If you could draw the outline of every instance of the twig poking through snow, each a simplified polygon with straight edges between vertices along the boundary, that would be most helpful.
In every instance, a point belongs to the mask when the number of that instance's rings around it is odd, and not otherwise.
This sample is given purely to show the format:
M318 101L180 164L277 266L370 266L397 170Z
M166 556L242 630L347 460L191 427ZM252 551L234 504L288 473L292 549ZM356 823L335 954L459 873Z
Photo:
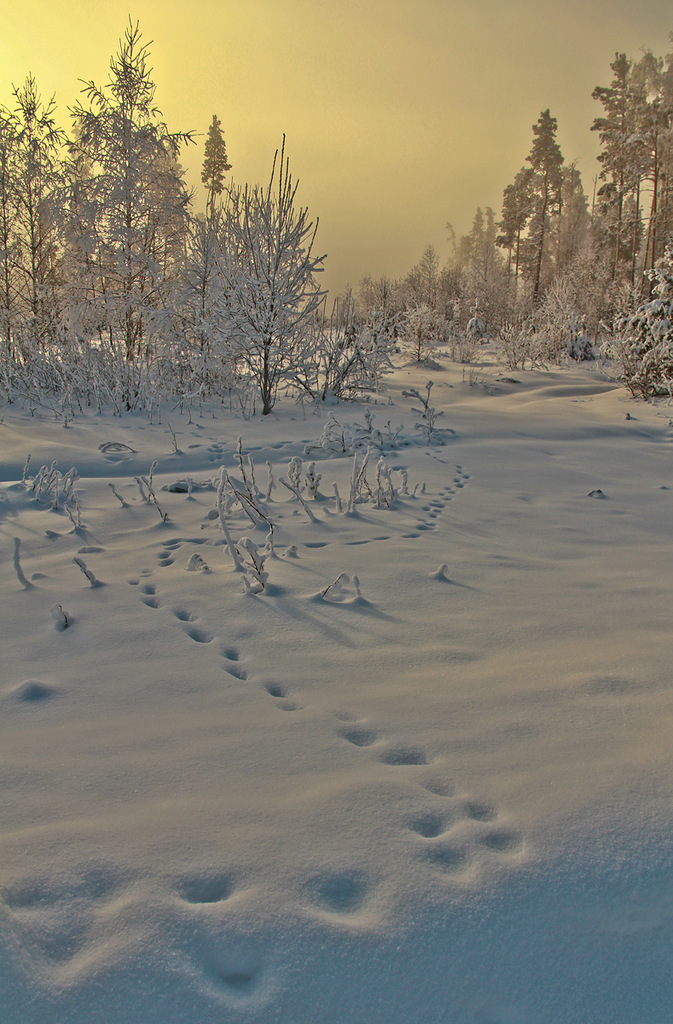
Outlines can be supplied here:
M141 496L150 504L154 504L163 522L166 522L168 518L168 513L164 513L160 506L153 487L153 477L154 471L157 465L157 459L151 463L149 479L146 477L136 477ZM147 489L147 496L143 489L143 483Z
M101 581L97 579L95 575L86 565L83 559L74 556L73 561L77 565L88 580L92 588L96 588L103 585Z
M170 432L172 437L173 453L176 454L181 453L178 446L177 437L169 422L167 423L168 429Z
M122 507L128 507L128 505L122 496L118 492L113 484L109 481L108 485L111 489L114 495L119 501Z
M57 631L61 632L68 628L71 623L68 615L64 610L60 603L56 603L51 607L50 612L52 618L54 622L54 627Z
M268 477L266 495L266 501L270 500L271 494L273 489L275 485L275 480L273 475L272 466L271 462L267 460L266 464L268 471Z
M310 521L316 524L318 521L304 500L296 487L286 481L284 478L280 477L279 480L286 488L292 492L301 504L305 511Z
M187 571L199 571L205 574L210 574L211 571L204 559L203 559L199 553L195 552L189 557L187 564Z
M321 599L325 599L328 592L333 588L343 583L349 583L349 577L347 573L343 572L325 588L321 591L319 595Z
M220 525L224 534L227 546L233 561L235 571L244 571L244 568L240 560L226 523L224 503L224 490L227 479L226 470L221 466L217 494L217 507Z
M25 577L20 562L20 539L16 537L14 539L14 557L13 561L15 570L19 581L25 589L32 589L34 585Z

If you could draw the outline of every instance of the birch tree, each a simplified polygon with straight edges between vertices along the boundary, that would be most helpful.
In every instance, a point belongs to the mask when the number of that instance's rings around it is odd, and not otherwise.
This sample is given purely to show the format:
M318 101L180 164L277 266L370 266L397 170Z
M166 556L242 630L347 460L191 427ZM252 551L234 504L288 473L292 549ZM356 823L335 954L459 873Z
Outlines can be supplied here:
M222 267L228 329L240 365L254 383L261 399L264 416L272 411L280 385L292 381L303 348L302 339L323 298L315 279L325 258L314 253L318 221L310 221L307 208L297 206L297 185L291 177L284 139L280 154L276 151L268 186L231 187L223 212L222 243Z

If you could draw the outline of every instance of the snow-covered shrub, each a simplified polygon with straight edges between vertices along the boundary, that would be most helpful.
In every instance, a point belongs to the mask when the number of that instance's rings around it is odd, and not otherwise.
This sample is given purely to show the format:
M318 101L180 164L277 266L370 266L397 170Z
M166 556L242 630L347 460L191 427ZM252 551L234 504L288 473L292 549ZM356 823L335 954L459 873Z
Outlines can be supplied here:
M351 400L366 393L379 390L383 376L392 370L391 354L394 349L396 334L396 319L373 313L363 318L357 314L354 302L350 294L336 299L328 319L323 308L318 310L305 336L303 353L294 373L294 382L302 394L308 393L313 400L325 402Z
M449 333L449 323L439 311L422 302L413 305L405 311L402 319L401 338L403 346L416 363L421 363L429 360L439 344L447 340Z
M434 385L434 381L427 381L426 386L426 393L424 397L416 388L402 391L403 396L412 398L420 402L422 408L412 408L412 411L421 417L421 421L415 424L415 428L421 431L425 441L429 444L438 443L443 443L439 429L436 425L438 417L444 414L429 405L431 389Z
M381 430L374 426L374 416L367 407L364 412L364 423L356 423L351 426L342 425L335 417L331 417L325 426L318 441L305 447L305 454L309 455L314 452L318 452L322 455L331 455L352 454L357 451L373 449L383 451L396 449L409 442L400 437L402 426L393 428L389 420Z
M537 360L559 364L568 358L578 361L586 361L594 358L592 343L587 333L586 318L578 308L578 298L575 292L574 283L565 275L556 279L548 290L535 318L533 358Z
M515 325L507 322L500 328L497 344L499 357L509 370L524 369L526 360L531 358L533 341L528 324Z
M673 396L673 246L668 246L663 257L651 275L653 282L652 296L633 313L623 318L617 327L617 335L612 347L612 352L619 366L619 378L633 395L645 398L665 394Z

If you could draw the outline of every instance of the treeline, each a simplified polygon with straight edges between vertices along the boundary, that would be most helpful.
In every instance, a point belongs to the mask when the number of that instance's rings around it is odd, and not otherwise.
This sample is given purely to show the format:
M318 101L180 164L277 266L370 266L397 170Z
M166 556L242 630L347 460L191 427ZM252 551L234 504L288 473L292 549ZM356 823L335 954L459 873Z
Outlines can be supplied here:
M400 280L364 278L355 299L363 312L384 306L398 318L407 347L419 358L428 357L437 344L449 342L457 358L472 358L475 340L486 335L499 341L506 361L515 366L528 356L556 361L563 357L590 358L597 341L614 335L627 316L652 295L656 268L673 236L673 53L661 58L647 50L638 61L616 53L609 85L597 86L592 94L603 110L590 127L600 138L599 172L588 197L575 163L567 163L557 140L557 120L545 109L532 129L531 148L514 180L505 187L500 218L491 208L477 209L470 232L458 239L448 224L454 253L443 267L433 246L427 248L418 264Z
M205 210L197 212L179 160L194 134L170 132L157 107L148 51L137 25L130 22L103 87L89 81L72 109L69 135L57 123L54 101L44 102L31 75L13 94L13 105L0 107L0 395L37 406L46 402L66 413L85 407L151 408L167 397L191 404L222 395L245 413L268 413L284 390L316 400L350 397L377 388L396 351L422 363L441 343L456 360L471 361L484 337L496 339L506 363L513 368L530 359L590 358L597 340L618 332L650 296L654 271L673 230L673 54L661 59L647 51L638 62L616 54L612 82L593 91L603 110L592 126L601 140L600 175L589 203L576 165L566 163L557 142L557 122L546 109L533 127L532 147L514 181L505 188L500 220L490 208L477 210L470 233L454 241L452 260L444 267L432 246L402 280L364 278L357 292L329 301L317 283L325 258L315 250L317 224L299 204L283 143L273 161L268 185L236 186L224 176L231 170L220 120L214 115L207 136L201 177L206 195Z
M14 93L14 106L0 108L0 391L6 399L50 404L71 412L79 407L150 408L169 395L189 404L224 394L246 413L271 411L279 392L290 386L314 397L349 393L375 385L387 351L378 322L359 324L343 345L341 318L317 316L325 297L315 282L325 257L315 253L316 225L300 205L283 145L274 158L268 186L237 186L224 180L230 166L220 120L214 115L207 136L202 174L206 197L205 211L197 213L179 161L183 148L193 142L193 133L171 133L156 106L148 52L137 26L130 22L118 52L111 58L109 80L103 88L90 81L70 113L73 127L69 136L56 123L54 102L44 103L31 76Z

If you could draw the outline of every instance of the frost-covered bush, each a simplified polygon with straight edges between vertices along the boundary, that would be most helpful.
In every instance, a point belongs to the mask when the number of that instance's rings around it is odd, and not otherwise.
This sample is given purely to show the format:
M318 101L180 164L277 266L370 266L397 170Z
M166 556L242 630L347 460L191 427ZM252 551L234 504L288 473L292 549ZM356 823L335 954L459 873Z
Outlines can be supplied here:
M378 392L383 376L392 370L391 354L395 350L397 329L396 318L373 313L363 317L357 313L352 297L349 293L334 302L331 314L327 317L323 308L318 310L305 335L302 353L294 372L293 382L302 395L306 393L315 401L328 402L351 400L370 392Z
M416 363L421 363L430 360L438 345L445 342L449 335L449 323L439 310L432 308L425 303L417 303L406 310L402 318L401 339L404 348Z
M573 283L567 276L556 279L548 290L535 318L533 346L533 358L540 361L559 364L568 358L578 361L586 361L594 358L592 343L587 333L586 318L578 308L578 300Z
M335 417L331 417L325 426L319 439L315 443L306 445L305 454L319 453L323 455L341 455L352 454L357 451L375 449L380 451L393 450L410 443L401 437L402 425L392 428L391 421L387 421L384 427L380 429L374 426L375 417L367 407L364 411L364 423L355 423L350 426L341 424Z
M507 322L501 327L497 342L498 355L507 368L511 370L524 369L526 360L532 358L533 341L528 323L517 325Z
M618 325L617 336L612 348L612 353L620 367L619 378L633 395L647 398L664 394L673 395L673 246L668 246L663 257L651 275L653 282L652 296L633 313L623 318Z

